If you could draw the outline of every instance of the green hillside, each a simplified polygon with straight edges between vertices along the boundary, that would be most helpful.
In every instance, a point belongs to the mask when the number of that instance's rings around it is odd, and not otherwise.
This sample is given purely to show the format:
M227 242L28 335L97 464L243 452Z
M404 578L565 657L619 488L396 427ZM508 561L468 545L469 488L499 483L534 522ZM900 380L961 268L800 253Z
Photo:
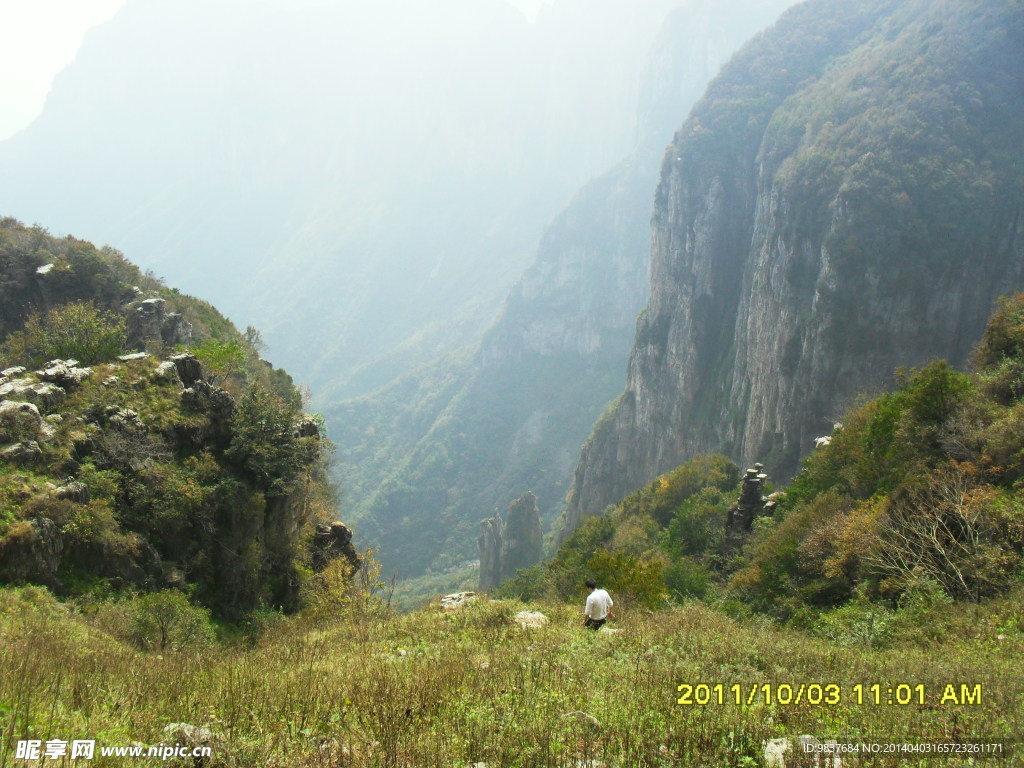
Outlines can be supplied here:
M333 519L334 504L323 474L328 444L320 438L317 423L301 413L301 398L287 374L258 359L258 332L240 333L210 305L179 293L144 275L115 251L70 238L58 239L7 218L0 223L0 523L0 582L44 584L65 597L127 595L175 587L221 617L237 620L263 608L295 610L310 569L309 548L315 525Z

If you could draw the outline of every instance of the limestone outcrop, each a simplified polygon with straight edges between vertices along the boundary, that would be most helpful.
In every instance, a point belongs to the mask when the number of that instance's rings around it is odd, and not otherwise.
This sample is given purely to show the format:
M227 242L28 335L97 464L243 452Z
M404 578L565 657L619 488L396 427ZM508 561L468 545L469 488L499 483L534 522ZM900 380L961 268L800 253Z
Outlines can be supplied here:
M127 342L129 348L144 349L147 342L161 342L168 346L189 344L192 339L192 327L181 314L167 311L165 298L153 297L132 302L125 307Z
M479 591L487 591L496 587L501 583L503 577L502 562L502 555L504 539L504 523L496 508L494 516L488 518L481 522L478 540L479 560L480 560L478 586Z
M484 591L495 588L504 580L514 575L517 570L530 567L540 561L542 553L542 537L540 525L540 512L533 493L528 492L509 504L507 516L503 519L496 510L494 516L482 521L478 543L480 561L479 590Z
M318 525L310 546L311 558L311 564L314 570L318 572L323 570L330 562L339 558L344 558L349 564L353 572L360 566L360 558L352 542L352 530L342 522L336 521L328 525Z

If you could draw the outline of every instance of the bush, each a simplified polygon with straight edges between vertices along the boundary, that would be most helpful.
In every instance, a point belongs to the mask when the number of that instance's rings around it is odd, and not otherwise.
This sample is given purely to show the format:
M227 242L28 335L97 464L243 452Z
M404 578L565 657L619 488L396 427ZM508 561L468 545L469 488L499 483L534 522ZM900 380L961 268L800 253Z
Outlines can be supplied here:
M304 470L311 467L320 453L320 441L314 437L299 437L296 431L301 414L298 408L259 385L252 385L239 404L234 413L232 442L225 455L241 465L263 490L278 493L286 491L293 480Z
M599 586L608 589L617 603L626 605L637 604L651 609L663 606L667 597L667 593L663 576L664 562L659 559L642 560L636 556L622 551L611 551L602 549L597 551L586 563L586 573L597 581Z
M726 519L730 505L730 500L720 489L709 487L699 491L680 505L669 523L665 538L665 549L672 556L688 555L693 556L708 553L719 553L724 543L724 533Z
M974 353L974 362L979 368L986 369L998 366L1007 358L1024 359L1024 293L1018 293L1011 297L1001 297L989 321L985 332Z
M195 355L202 365L204 371L211 380L218 381L241 371L246 358L245 352L242 345L236 340L222 341L215 339L210 339L191 350Z
M688 557L682 557L672 563L665 569L664 578L667 587L671 595L678 598L694 598L703 599L707 595L710 585L711 575L707 568Z
M44 315L35 314L29 317L23 329L10 335L3 346L2 353L5 358L36 367L49 360L72 358L87 366L112 360L122 352L126 338L124 318L99 309L89 302L74 302L52 309Z
M208 645L213 641L215 634L209 611L191 604L187 596L177 590L166 590L115 602L102 603L95 609L93 620L95 624L117 638L129 643L142 650L159 652L195 649Z

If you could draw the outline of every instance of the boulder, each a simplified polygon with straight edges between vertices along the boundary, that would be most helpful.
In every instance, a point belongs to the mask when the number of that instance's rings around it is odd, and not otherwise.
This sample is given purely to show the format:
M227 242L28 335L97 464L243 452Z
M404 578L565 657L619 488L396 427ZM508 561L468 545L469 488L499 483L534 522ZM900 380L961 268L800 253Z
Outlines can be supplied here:
M310 437L320 438L319 427L315 419L310 416L305 416L296 427L296 435L301 438Z
M543 628L549 624L549 620L547 616L538 611L527 611L523 610L516 614L514 620L520 627L524 629Z
M841 756L835 753L836 742L833 740L822 742L810 735L801 735L794 744L792 740L787 738L777 738L768 740L764 744L763 757L767 768L842 768Z
M110 406L105 410L105 414L110 425L115 428L123 431L134 432L144 432L146 428L137 412L131 409L122 409L115 406Z
M57 524L46 518L34 518L13 524L0 544L0 576L6 581L17 583L38 583L54 586L58 585L57 573L61 562L63 543Z
M85 484L78 481L70 480L64 485L57 488L54 492L54 496L59 499L64 499L79 503L88 503L90 500L90 493L88 488Z
M167 360L160 363L157 367L154 374L155 378L162 381L167 381L181 383L176 364L172 360Z
M132 302L126 306L126 327L127 343L130 348L144 348L146 343L150 341L162 341L162 328L165 317L165 300L161 298L150 298Z
M311 543L311 563L315 571L320 572L333 560L342 557L348 561L353 571L359 567L360 559L352 543L352 532L344 523L336 521L328 525L318 525Z
M573 712L564 713L562 717L573 720L588 729L595 731L599 731L601 727L600 721L595 717L583 711L571 711Z
M78 360L54 360L45 364L44 368L36 373L41 380L53 383L67 390L78 386L85 379L92 375L92 369L87 367L78 367Z
M470 603L479 600L475 592L459 592L449 594L441 597L440 602L441 609L444 611L453 611L460 610Z
M170 360L176 366L178 375L181 381L185 387L190 387L204 380L202 367L198 359L191 353L183 353L171 357Z
M3 446L0 450L0 460L22 465L27 465L34 464L39 461L42 455L41 449L36 441L26 441Z
M17 379L0 385L0 400L11 400L32 402L41 408L46 413L58 407L64 401L66 394L64 389L52 383L46 382L37 382L32 379Z
M209 747L216 760L220 761L225 757L224 753L225 741L224 737L207 728L186 723L173 723L166 726L163 730L163 739L160 746L172 746L179 745L194 749L200 747ZM204 758L193 758L193 764L199 766L204 764Z
M37 406L29 402L3 401L0 405L0 443L8 443L38 436L41 429L41 417Z

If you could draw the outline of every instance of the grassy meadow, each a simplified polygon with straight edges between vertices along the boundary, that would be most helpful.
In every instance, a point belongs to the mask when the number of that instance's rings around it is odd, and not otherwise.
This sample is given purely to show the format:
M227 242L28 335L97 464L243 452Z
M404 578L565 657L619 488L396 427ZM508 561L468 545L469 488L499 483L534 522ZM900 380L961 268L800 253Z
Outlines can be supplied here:
M1008 742L1024 732L1024 619L1019 592L980 607L958 605L918 620L933 636L884 640L853 631L835 638L783 628L765 618L733 618L698 601L656 612L627 607L612 625L621 632L595 634L580 627L577 605L526 605L512 601L481 601L451 613L434 608L403 615L389 614L376 599L351 596L303 616L267 620L246 636L212 638L199 632L147 652L119 639L109 613L56 602L44 589L0 589L0 765L32 765L13 754L18 739L97 739L97 745L157 744L167 724L187 721L218 734L207 766L445 767L750 766L764 765L763 743L770 738L803 734L889 743L977 739ZM765 703L762 686L803 685L839 685L839 703ZM726 703L678 705L678 685L723 684ZM844 765L967 765L966 759L880 755ZM981 703L939 703L947 684L983 687ZM101 757L82 765L193 765L189 762ZM516 612L541 609L550 619L548 626L526 629L514 622ZM914 687L911 705L886 704L886 687L900 684ZM730 703L732 684L758 688L757 702ZM986 761L994 765L1022 765L1021 756ZM882 703L875 705L870 685L880 684ZM863 704L854 700L856 684L863 684ZM80 761L40 761L48 765L76 765ZM925 701L920 705L916 686L924 685Z

